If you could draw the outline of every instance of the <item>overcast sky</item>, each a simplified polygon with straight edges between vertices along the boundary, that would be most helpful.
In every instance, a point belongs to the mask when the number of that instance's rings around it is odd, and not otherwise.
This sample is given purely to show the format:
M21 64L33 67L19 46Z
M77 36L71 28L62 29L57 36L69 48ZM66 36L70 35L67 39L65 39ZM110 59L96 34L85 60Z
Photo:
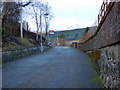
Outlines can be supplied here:
M64 30L74 28L80 28L78 27L83 28L88 26L92 26L94 23L96 19L97 21L97 17L100 10L101 5L103 0L48 0L49 3L52 7L52 11L54 14L54 18L51 23L50 28L50 29L57 30Z
M101 5L103 1L104 0L46 0L44 1L48 1L50 6L52 7L52 12L54 13L54 17L51 22L49 30L56 30L54 31L61 30L66 30L76 28L85 28L93 25L95 21L96 19L97 21L98 14L100 10ZM32 24L32 22L29 22L29 24Z

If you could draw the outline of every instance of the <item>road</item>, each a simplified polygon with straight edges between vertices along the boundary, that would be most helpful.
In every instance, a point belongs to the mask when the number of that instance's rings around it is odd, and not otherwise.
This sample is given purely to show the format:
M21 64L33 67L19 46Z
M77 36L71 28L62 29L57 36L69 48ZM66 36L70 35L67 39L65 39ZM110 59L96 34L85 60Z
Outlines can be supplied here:
M97 77L95 73L95 71L92 67L92 65L88 56L84 53L74 48L70 47L54 47L46 51L41 54L34 55L17 60L3 65L2 70L2 80L3 88L94 88L101 87L100 83L97 81L91 81L93 80Z

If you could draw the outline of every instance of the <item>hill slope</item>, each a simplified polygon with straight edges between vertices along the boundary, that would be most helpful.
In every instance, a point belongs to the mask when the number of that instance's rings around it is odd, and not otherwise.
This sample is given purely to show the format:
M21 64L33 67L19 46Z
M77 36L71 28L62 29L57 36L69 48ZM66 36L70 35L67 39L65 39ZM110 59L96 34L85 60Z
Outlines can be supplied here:
M71 30L60 31L56 31L55 30L54 35L50 35L50 40L53 41L53 39L57 38L57 35L64 34L65 36L65 38L67 41L78 40L82 37L85 32L86 28L80 28ZM89 30L94 30L92 29L96 27L89 27ZM45 37L45 34L42 35Z
M8 37L4 37L2 40L2 48L3 52L5 50L12 50L19 49L27 47L36 46L36 45L40 45L40 42L37 42L36 40L29 38L25 38L25 36L22 40L20 37L17 37L13 35L9 35Z

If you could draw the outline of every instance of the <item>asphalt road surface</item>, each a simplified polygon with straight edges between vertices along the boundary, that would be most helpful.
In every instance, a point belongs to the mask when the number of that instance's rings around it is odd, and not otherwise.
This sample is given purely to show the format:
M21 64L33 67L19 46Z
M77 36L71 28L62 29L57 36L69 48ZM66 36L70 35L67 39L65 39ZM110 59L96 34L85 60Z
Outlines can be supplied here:
M3 65L2 70L2 84L3 88L96 88L101 87L101 84L97 81L93 80L98 76L96 76L95 71L92 67L92 65L88 56L82 52L78 50L71 47L54 47L48 50L49 51L44 52L41 54L34 55L17 60Z

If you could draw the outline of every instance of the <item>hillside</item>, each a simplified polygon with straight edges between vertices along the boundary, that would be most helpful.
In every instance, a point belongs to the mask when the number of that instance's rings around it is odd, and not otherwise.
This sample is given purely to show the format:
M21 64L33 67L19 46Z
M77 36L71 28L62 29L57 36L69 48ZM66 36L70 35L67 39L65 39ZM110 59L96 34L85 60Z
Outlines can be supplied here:
M68 41L77 40L81 38L85 32L86 28L77 28L79 29L68 30L60 31L56 31L55 30L54 35L50 35L50 38L52 42L53 40L53 39L57 38L57 35L64 34L65 35L65 39ZM89 30L94 30L92 29L96 27L89 27ZM45 37L45 34L42 35Z

